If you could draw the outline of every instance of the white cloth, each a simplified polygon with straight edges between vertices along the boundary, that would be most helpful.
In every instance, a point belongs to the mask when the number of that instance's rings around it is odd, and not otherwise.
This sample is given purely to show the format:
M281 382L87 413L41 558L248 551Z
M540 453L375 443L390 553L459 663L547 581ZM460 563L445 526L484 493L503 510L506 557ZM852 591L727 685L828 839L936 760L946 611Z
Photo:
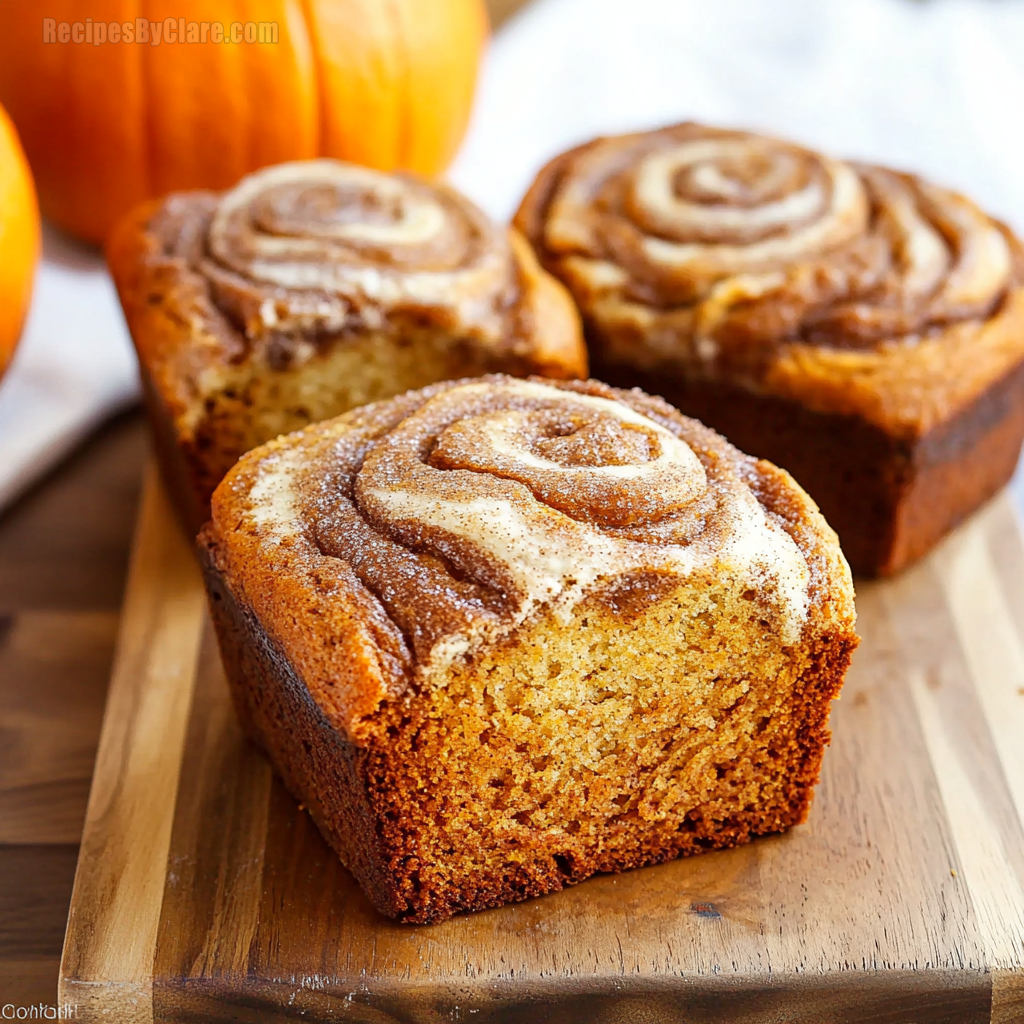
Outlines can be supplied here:
M36 277L32 307L14 362L0 384L0 509L68 453L90 431L112 413L133 403L138 391L136 362L113 285L99 253L73 242L48 229L44 233L44 257Z
M965 192L1024 231L1024 5L971 0L556 0L536 0L500 31L491 48L469 137L451 175L454 182L495 216L508 218L541 163L562 149L599 133L625 131L689 119L769 131L836 153L916 170ZM110 411L133 399L137 388L130 349L116 301L101 262L50 235L22 351L0 387L0 507ZM1017 496L1024 509L1024 477L1018 472Z

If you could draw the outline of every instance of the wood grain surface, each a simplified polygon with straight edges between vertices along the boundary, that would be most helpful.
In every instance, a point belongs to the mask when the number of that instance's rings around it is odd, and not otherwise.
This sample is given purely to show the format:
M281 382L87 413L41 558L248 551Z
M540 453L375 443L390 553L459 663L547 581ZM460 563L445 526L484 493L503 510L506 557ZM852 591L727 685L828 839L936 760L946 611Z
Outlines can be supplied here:
M971 1023L1024 1021L1024 547L1013 510L1004 495L947 541L932 558L893 581L858 588L862 643L834 717L834 737L809 823L791 832L739 849L590 881L553 896L425 927L395 925L376 914L310 822L237 728L202 602L200 581L153 478L148 479L121 640L76 883L62 969L61 999L79 1005L82 1019L185 1021L350 1021L627 1022Z
M109 998L91 983L92 978L116 979L116 1020L150 1020L152 965L166 870L172 818L183 754L183 743L206 601L196 582L190 543L179 528L151 469L147 472L115 663L87 811L63 957L61 1002L110 1010Z
M52 1005L56 999L58 972L77 854L117 633L117 624L146 448L145 426L140 414L123 415L103 428L66 463L0 517L0 1006Z

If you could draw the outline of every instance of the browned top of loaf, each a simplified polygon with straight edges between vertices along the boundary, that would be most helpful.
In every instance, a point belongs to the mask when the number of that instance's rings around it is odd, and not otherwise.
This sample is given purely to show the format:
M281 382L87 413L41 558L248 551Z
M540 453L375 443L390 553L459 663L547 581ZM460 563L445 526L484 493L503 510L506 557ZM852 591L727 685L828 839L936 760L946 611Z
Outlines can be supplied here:
M620 591L623 578L651 600L671 585L716 587L724 577L741 582L762 606L765 624L796 645L830 631L853 633L853 585L835 536L806 494L781 469L743 455L717 434L640 391L620 392L599 383L490 377L444 383L369 406L272 442L244 456L213 495L213 520L201 537L229 585L288 656L337 728L357 741L365 737L382 702L441 679L449 660L503 635L543 608L570 609L584 599Z
M858 413L897 433L919 433L958 410L1024 357L1024 250L1011 231L963 196L914 176L873 165L840 161L776 138L685 123L654 131L597 139L557 157L541 172L514 221L536 246L544 264L566 282L616 361L682 366L692 375L725 378L800 401L821 411Z
M542 270L522 236L493 222L467 198L450 187L404 175L390 175L329 159L278 165L250 175L227 193L186 192L141 205L116 226L106 252L140 356L176 414L202 390L203 371L255 359L272 370L286 370L323 348L366 333L430 327L493 352L496 366L514 358L558 376L585 374L586 357L573 307L561 286Z

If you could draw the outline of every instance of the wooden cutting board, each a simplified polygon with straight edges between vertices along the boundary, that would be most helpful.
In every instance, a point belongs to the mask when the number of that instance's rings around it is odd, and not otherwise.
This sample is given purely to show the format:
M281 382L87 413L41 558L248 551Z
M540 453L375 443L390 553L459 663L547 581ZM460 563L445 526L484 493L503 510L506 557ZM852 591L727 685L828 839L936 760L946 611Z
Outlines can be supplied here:
M788 835L763 839L744 848L593 880L559 894L427 927L395 925L375 913L315 829L235 724L206 613L198 571L152 471L145 489L120 639L88 811L62 963L60 1002L79 1005L78 1020L433 1022L638 1022L970 1024L1024 1022L1024 545L1008 498L1000 497L921 565L890 582L859 587L862 644L833 717L834 734L810 821Z

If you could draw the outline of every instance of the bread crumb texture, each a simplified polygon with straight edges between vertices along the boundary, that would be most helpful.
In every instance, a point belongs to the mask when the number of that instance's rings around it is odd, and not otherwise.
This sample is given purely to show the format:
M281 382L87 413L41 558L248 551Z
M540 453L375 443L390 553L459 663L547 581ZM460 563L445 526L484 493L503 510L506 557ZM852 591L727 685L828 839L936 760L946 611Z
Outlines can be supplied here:
M827 718L856 642L851 580L833 535L810 501L786 474L742 455L711 432L645 396L594 384L548 384L497 377L437 386L293 435L248 455L214 494L214 521L201 538L214 619L239 716L380 911L406 922L427 922L553 891L588 877L742 843L804 820L828 738ZM430 516L431 503L451 502L457 486L469 502L495 487L518 536L534 536L536 550L526 554L458 515ZM646 472L671 480L684 499L640 502L651 521L630 520L630 490ZM559 574L531 583L521 568L534 563L562 543ZM419 498L423 512L408 522L409 503L378 501L384 482ZM466 430L499 438L494 449L464 440ZM669 467L665 431L686 443ZM559 472L580 485L569 495L551 483ZM620 445L622 423L643 435Z

